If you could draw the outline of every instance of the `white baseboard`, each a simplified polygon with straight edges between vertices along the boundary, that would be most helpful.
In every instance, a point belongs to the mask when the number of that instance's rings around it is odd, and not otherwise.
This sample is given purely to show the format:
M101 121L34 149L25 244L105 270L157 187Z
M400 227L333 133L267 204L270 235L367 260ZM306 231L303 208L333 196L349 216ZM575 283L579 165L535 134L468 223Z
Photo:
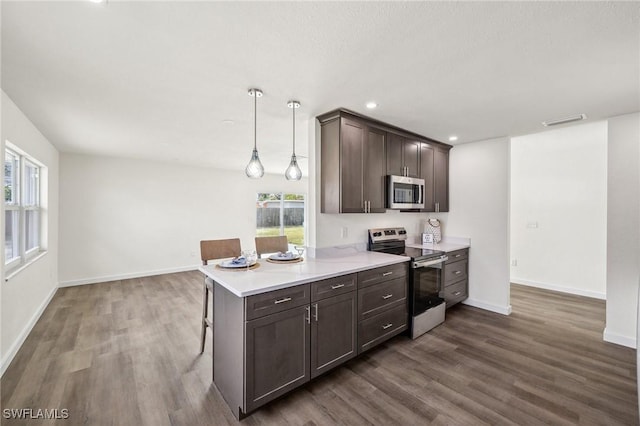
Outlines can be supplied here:
M39 307L25 326L11 346L3 358L0 365L0 377L2 376L23 344L26 339L40 317L50 302L57 291L57 287L54 287Z
M603 340L607 342L616 344L624 346L631 348L636 349L637 343L636 338L622 335L609 331L606 327L603 334Z
M558 285L540 282L518 278L511 278L511 283L517 284L550 290L571 294L604 300L606 300L606 293L580 289L571 287L560 286Z
M477 300L469 298L461 302L464 304L486 310L504 315L510 315L512 311L511 305L503 306L496 305Z
M147 271L123 274L98 277L96 278L87 278L60 282L58 286L61 287L66 287L99 283L120 280L136 278L173 273L197 270L200 265L192 265L190 266L186 266L159 270Z

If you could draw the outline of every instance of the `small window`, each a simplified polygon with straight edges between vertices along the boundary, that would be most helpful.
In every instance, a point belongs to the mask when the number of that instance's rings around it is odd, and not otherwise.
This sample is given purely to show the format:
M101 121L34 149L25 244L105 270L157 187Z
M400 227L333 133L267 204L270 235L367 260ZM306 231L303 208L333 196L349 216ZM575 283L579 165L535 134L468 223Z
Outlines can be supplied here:
M41 209L40 198L41 166L33 159L7 147L5 151L4 184L5 202L5 266L9 269L22 265L41 250Z
M281 193L258 193L256 206L257 210L257 228L256 235L260 237L267 236L271 236L286 235L289 243L293 245L305 245L305 196L301 194Z

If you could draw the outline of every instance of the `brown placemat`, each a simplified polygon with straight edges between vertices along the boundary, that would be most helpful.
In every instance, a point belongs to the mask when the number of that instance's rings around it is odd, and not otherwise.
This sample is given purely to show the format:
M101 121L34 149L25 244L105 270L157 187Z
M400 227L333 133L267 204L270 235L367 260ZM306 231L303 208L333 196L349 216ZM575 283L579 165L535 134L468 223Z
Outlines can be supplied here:
M257 262L256 263L247 268L248 267L243 267L233 268L225 267L218 264L215 265L216 269L227 271L243 271L252 270L257 268L261 265L259 264L261 263Z
M300 257L294 260L279 260L267 258L267 262L279 264L292 264L301 262L305 259L302 257Z

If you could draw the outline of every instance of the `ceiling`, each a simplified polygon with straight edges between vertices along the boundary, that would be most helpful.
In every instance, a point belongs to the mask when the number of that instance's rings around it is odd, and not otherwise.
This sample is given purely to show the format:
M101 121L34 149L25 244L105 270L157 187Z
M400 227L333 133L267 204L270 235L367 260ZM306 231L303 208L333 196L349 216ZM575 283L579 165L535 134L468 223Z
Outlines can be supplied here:
M308 156L309 119L335 108L344 107L443 142L455 133L458 143L544 131L541 121L583 113L595 120L640 110L640 3L634 2L154 2L122 2L111 0L105 6L86 2L2 2L2 89L60 151L157 160L244 170L253 146L253 99L246 94L250 87L260 87L265 95L258 100L258 149L267 172L284 173L291 152L292 117L286 101L294 98L303 104L297 111L297 153ZM380 104L374 111L364 108L369 100ZM301 164L305 176L308 169L304 158Z

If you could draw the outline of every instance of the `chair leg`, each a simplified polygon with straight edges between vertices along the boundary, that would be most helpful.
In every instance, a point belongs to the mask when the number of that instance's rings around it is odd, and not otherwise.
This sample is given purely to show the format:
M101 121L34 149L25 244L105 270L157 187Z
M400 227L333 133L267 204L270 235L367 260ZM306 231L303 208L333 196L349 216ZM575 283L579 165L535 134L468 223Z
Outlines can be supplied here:
M204 352L205 341L206 335L206 329L208 325L207 323L208 307L208 289L205 283L203 283L203 306L202 323L201 336L200 353Z

